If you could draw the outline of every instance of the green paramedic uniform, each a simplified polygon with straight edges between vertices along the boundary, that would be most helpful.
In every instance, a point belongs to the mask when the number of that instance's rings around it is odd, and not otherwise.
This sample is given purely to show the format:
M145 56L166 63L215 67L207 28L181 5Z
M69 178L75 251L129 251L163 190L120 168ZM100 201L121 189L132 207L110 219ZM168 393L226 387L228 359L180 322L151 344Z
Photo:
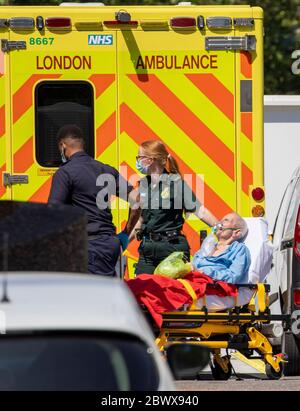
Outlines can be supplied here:
M175 251L183 251L186 258L190 260L190 248L187 240L182 232L182 228L184 223L184 212L196 212L201 205L188 185L184 182L179 174L170 174L165 170L155 185L151 184L151 176L147 176L139 181L139 187L143 223L138 233L138 238L141 242L139 248L139 259L135 267L135 275L146 273L152 274L159 263Z

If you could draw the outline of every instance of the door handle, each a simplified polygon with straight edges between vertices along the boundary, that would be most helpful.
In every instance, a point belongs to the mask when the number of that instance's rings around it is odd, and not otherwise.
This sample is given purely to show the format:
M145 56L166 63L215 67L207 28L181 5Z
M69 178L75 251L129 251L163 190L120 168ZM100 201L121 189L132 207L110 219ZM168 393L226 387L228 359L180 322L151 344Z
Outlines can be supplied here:
M284 250L292 247L293 245L293 239L288 239L290 240L285 240L281 242L281 245L280 250Z
M28 175L15 175L8 173L4 173L3 176L3 183L5 187L10 186L16 184L27 184L29 183L29 179Z

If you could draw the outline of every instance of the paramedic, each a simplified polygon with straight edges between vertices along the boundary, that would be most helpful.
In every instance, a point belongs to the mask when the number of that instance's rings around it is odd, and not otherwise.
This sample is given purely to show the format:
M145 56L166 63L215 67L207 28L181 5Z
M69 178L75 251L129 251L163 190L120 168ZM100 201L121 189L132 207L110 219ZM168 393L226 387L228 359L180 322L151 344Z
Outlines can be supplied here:
M53 176L52 184L48 202L53 203L69 204L84 211L87 217L88 251L88 271L93 274L99 274L107 276L116 276L115 267L120 251L120 243L125 250L128 243L128 235L133 229L140 215L139 207L130 208L128 221L124 231L117 236L115 227L112 221L112 216L110 206L110 198L113 194L121 197L133 205L137 204L138 197L137 191L122 178L116 169L93 159L84 150L84 138L82 130L75 125L65 125L59 129L57 137L58 145L63 163ZM99 204L98 195L103 190L105 200Z
M203 251L203 247L195 254L192 263L194 269L203 272L217 281L224 281L229 283L238 284L248 283L248 272L250 265L251 259L249 250L245 244L241 241L246 237L248 229L245 220L236 213L231 213L224 216L222 220L216 225L216 241L208 252Z
M139 181L139 187L141 215L134 231L130 236L130 240L135 237L141 241L139 248L139 259L135 268L135 274L152 274L159 263L174 251L183 251L187 261L190 257L190 248L187 240L182 231L184 220L184 213L195 213L197 217L210 226L215 225L217 221L216 217L199 202L192 191L182 178L176 160L170 155L162 142L156 140L144 141L140 146L136 162L136 169L146 176Z

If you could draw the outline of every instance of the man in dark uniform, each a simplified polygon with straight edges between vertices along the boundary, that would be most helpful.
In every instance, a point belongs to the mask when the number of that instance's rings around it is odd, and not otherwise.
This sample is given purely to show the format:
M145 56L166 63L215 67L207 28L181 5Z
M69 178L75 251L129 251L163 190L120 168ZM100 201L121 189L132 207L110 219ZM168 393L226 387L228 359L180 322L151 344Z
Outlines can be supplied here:
M130 209L128 221L124 231L117 236L115 227L112 220L112 215L110 207L110 195L116 195L135 205L138 198L137 194L131 185L126 182L116 169L93 159L84 150L84 137L81 129L75 125L65 125L58 132L58 144L63 164L54 175L48 202L55 203L69 204L84 211L87 217L88 249L88 271L93 274L98 274L108 276L115 276L115 266L120 253L120 244L124 250L128 244L128 236L137 222L141 212L137 206Z
M183 251L188 262L190 258L190 248L187 240L182 231L184 220L184 214L191 213L195 213L198 217L202 219L201 210L202 205L197 199L194 193L184 181L179 174L168 174L165 169L160 176L156 184L152 183L153 178L149 175L140 180L139 188L142 213L138 225L137 237L141 242L139 249L140 257L135 270L135 274L148 273L153 273L156 267L162 260L175 251ZM214 224L214 219L209 216L208 221Z

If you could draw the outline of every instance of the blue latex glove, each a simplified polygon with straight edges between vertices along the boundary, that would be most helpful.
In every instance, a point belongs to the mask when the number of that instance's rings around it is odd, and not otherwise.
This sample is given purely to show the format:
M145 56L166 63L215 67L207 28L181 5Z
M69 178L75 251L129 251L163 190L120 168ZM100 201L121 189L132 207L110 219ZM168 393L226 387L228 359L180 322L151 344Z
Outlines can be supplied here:
M129 242L129 236L123 231L119 233L118 232L117 237L118 237L121 244L122 248L123 251L127 249Z

